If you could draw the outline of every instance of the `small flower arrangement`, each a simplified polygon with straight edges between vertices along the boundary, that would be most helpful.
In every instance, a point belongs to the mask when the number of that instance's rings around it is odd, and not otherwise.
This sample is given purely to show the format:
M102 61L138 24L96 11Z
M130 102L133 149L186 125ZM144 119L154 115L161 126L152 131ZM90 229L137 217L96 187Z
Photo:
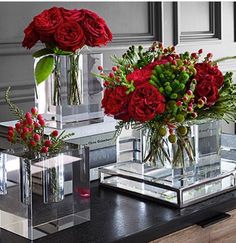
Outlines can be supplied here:
M62 7L53 7L43 11L32 19L34 20L24 29L25 36L21 46L30 49L39 41L45 45L45 48L37 51L32 56L39 59L36 64L34 72L35 80L37 85L48 79L53 72L55 81L54 83L55 89L53 105L60 105L61 101L60 88L61 86L60 81L60 70L61 56L68 56L70 68L68 72L69 86L70 94L68 100L69 105L77 105L81 104L81 98L77 80L78 78L78 58L80 50L85 46L93 47L105 45L112 40L112 34L105 21L105 20L92 11L85 9L76 10L78 9L69 10Z
M9 96L10 88L8 88L5 95L5 99L9 106L11 111L13 111L19 120L15 125L15 127L8 127L8 141L13 144L18 143L22 144L28 153L29 156L34 156L52 154L60 152L63 147L65 139L73 135L73 133L68 134L64 135L65 131L60 134L57 130L52 131L50 135L48 136L44 135L45 123L43 116L37 112L37 108L33 107L30 112L25 113L21 110L14 104L10 100Z
M145 128L149 128L149 137L151 141L151 150L148 157L154 160L158 157L164 157L171 162L170 158L164 149L165 142L176 143L181 147L177 150L183 155L184 151L189 155L193 154L190 142L187 138L188 128L187 124L191 123L193 124L203 119L223 119L227 121L235 121L236 117L236 86L232 80L232 73L227 72L224 76L218 67L217 62L236 57L228 57L213 61L211 52L202 58L203 49L195 53L176 53L174 46L164 48L162 44L155 42L146 52L141 45L137 49L133 46L120 58L114 56L113 60L116 65L112 68L112 72L107 75L103 72L103 67L99 66L98 68L100 72L98 76L104 80L104 85L105 89L102 104L106 115L112 116L116 119L120 120L117 126L117 135L119 135L123 127L130 127L136 129Z

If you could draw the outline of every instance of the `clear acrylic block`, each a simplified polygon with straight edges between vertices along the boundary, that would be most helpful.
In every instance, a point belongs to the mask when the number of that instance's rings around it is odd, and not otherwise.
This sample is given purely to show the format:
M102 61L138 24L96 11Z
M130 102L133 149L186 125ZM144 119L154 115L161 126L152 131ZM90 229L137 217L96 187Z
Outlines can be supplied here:
M90 220L90 199L89 176L89 148L77 145L66 145L65 152L52 156L29 160L23 156L19 150L0 152L0 227L23 237L33 240L85 222Z

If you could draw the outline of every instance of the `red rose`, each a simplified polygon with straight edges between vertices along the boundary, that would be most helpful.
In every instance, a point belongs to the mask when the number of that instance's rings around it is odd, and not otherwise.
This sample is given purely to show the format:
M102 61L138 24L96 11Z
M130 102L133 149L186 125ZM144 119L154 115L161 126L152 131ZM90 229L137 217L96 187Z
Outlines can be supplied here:
M81 14L81 20L79 20L79 22L84 31L86 38L86 42L85 44L92 47L97 46L105 45L110 41L112 40L112 34L108 27L107 27L106 23L103 18L100 17L95 13L89 10L83 9L80 10Z
M25 36L23 42L22 41L22 46L25 47L29 49L33 47L39 39L39 37L37 33L35 31L33 22L24 30Z
M204 79L197 83L195 90L195 94L197 98L197 99L202 97L206 97L207 99L207 104L208 106L212 106L218 99L219 98L218 89L216 85L215 86L215 81L213 76L209 75L208 75L204 77Z
M34 17L34 25L35 29L39 35L40 39L43 43L49 43L54 41L54 34L59 25L63 22L63 18L60 9L56 7L54 7L52 8L44 11L38 15Z
M68 21L60 25L56 32L54 36L57 43L57 46L61 49L66 51L70 51L75 52L76 50L82 48L85 43L85 37L83 31L80 26L76 21L70 20L72 21Z
M152 120L158 114L162 114L165 110L165 99L164 97L155 87L148 83L145 84L136 88L132 95L129 106L129 112L134 120L137 121L144 122Z
M105 114L114 116L115 119L119 119L124 121L128 121L130 120L130 116L128 110L128 104L130 97L131 96L126 94L127 89L123 86L118 86L114 88L106 88L104 93L104 97L102 100L102 108L104 108L104 110Z
M126 76L126 79L131 82L132 81L134 81L134 85L137 86L138 86L142 85L146 83L150 80L152 74L152 70L146 69L137 69L135 70L131 73Z
M63 17L66 21L70 20L74 20L79 22L80 21L83 19L83 15L81 11L76 9L70 10L66 9L62 7L61 6L60 10Z
M195 69L196 67L197 73L195 79L198 81L200 81L204 79L206 75L210 75L212 76L214 80L213 79L214 85L216 85L219 89L222 86L224 82L224 78L222 73L218 68L217 66L212 66L208 63L197 63L199 64L195 64Z
M208 63L199 63L195 65L195 67L197 71L195 78L197 80L197 84L194 92L197 99L198 99L205 96L207 99L207 106L211 106L217 101L219 97L219 93L218 91L222 86L224 82L224 78L221 72L218 68L217 66L212 66Z

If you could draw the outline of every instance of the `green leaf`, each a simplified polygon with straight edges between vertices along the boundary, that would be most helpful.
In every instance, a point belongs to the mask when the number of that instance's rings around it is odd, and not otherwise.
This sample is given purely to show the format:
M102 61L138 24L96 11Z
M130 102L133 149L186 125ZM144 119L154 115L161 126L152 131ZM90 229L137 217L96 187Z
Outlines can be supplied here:
M69 51L64 51L56 47L56 48L53 49L54 53L58 55L71 55L74 53Z
M37 58L41 57L45 55L52 54L54 54L54 51L52 49L46 48L42 48L44 49L39 50L32 54L34 55L31 55L35 58Z
M52 72L54 68L54 57L51 55L49 55L42 58L37 62L34 74L36 82L37 86L38 85L47 79L48 77Z

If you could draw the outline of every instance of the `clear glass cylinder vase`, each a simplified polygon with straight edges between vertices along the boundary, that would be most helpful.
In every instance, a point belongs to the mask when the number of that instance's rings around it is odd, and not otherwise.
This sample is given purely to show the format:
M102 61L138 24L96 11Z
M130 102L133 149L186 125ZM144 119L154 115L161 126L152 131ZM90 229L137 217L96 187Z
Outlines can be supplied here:
M84 82L83 71L83 55L79 54L67 55L54 55L54 69L48 79L36 86L36 90L35 95L36 103L39 113L44 115L47 126L62 129L74 126L86 125L92 122L101 122L103 115L100 107L98 107L97 100L94 94L90 94L90 86L95 86L92 84L88 84L88 82ZM96 96L101 96L102 87L100 88ZM41 59L37 58L34 63L36 63Z

